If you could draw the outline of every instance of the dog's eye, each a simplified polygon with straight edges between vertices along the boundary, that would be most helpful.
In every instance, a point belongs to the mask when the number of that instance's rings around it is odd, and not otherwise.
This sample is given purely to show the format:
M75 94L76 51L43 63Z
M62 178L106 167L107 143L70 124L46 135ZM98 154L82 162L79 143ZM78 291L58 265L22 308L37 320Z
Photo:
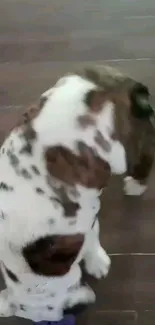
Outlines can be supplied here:
M149 96L150 96L148 88L144 86L141 84L136 84L134 88L132 90L130 94L131 102L131 111L134 117L141 119L146 119L151 117L153 113L153 109L151 105L150 104Z
M138 101L136 102L144 108L142 109L147 109L149 104L149 101L147 97L138 96L136 100Z

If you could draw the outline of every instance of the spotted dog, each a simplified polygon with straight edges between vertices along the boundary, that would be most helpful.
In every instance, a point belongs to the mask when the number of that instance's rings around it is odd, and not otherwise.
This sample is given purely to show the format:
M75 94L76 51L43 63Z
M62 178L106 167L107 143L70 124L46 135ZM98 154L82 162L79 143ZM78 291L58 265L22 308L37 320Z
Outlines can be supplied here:
M110 259L100 244L99 237L99 224L96 216L100 207L100 196L108 181L111 174L124 174L124 190L127 195L142 195L146 189L148 177L153 163L155 143L154 120L154 113L149 100L149 92L147 87L131 78L123 75L114 69L106 67L95 67L68 74L58 80L56 84L41 96L40 101L26 112L19 123L11 132L3 144L0 151L0 252L1 268L7 288L0 293L0 315L5 317L14 315L30 319L34 321L49 320L60 320L67 311L81 304L86 305L95 301L95 295L91 288L82 283L81 270L79 263L83 260L87 272L98 278L107 275L110 265Z

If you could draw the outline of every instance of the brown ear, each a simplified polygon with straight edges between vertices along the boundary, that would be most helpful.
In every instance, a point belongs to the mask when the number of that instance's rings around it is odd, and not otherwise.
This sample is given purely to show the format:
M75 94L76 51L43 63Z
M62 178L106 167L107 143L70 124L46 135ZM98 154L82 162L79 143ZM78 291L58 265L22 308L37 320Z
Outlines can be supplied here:
M103 91L99 90L92 90L88 92L86 96L85 101L89 108L90 108L91 112L97 113L101 111L102 109L102 107L107 98L107 97Z
M46 276L61 276L66 274L75 260L83 244L84 240L84 234L77 234L75 235L62 235L47 236L27 245L27 246L23 248L23 255L26 261L34 273Z

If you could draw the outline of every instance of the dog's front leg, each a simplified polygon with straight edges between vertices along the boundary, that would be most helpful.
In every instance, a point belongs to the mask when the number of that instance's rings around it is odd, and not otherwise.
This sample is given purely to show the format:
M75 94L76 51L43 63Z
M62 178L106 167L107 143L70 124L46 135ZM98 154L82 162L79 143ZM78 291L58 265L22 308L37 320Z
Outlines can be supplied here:
M11 301L11 297L8 289L5 289L0 292L0 317L9 317L15 315L16 307Z
M99 239L99 223L97 218L93 227L89 233L86 238L85 247L84 261L86 270L89 274L94 276L97 278L101 278L102 276L106 277L108 273L110 267L111 261L109 257L105 251L101 246Z

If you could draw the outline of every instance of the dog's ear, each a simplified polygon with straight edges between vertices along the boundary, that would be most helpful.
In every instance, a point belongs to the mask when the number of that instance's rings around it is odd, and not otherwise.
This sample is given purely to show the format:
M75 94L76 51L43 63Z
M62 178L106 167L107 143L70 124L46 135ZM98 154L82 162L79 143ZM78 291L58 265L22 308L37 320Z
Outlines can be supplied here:
M150 96L149 91L147 87L140 83L136 83L134 87L132 88L130 93L131 107L131 112L133 116L139 119L143 119L150 118L154 113L154 111L150 104L149 98Z
M23 256L33 272L40 275L47 276L62 276L66 274L75 260L83 244L84 240L84 234L77 234L75 235L60 235L48 236L39 239L23 248Z

